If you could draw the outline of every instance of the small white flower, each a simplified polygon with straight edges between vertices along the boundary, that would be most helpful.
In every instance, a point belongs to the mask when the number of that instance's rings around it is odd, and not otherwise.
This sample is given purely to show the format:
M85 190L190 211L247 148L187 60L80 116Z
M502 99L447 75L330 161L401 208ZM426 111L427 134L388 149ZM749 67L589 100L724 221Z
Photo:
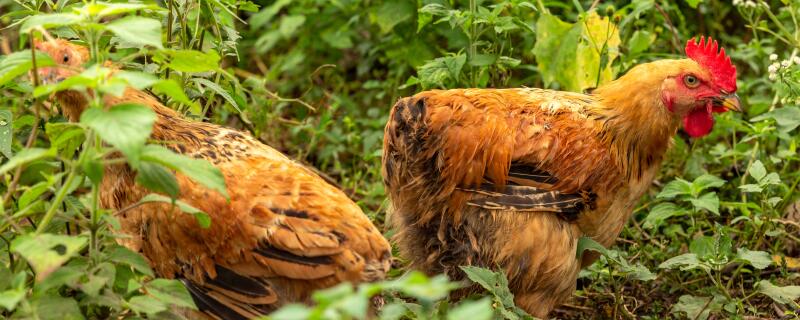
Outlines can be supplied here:
M757 4L753 1L747 0L744 4L745 7L752 8L756 8L757 6Z
M772 54L769 56L769 60L772 61L776 61L778 59L778 55L776 54Z
M788 60L784 60L782 61L781 62L781 66L785 68L788 68L790 65L791 67L792 61Z
M768 77L770 81L774 81L777 80L777 74L773 73L770 73Z
M772 63L768 68L768 72L771 73L775 73L779 70L780 66L778 63Z
M800 65L800 56L796 56L792 58L793 63L797 65Z
M733 0L733 5L736 6L740 6L743 2L743 0Z

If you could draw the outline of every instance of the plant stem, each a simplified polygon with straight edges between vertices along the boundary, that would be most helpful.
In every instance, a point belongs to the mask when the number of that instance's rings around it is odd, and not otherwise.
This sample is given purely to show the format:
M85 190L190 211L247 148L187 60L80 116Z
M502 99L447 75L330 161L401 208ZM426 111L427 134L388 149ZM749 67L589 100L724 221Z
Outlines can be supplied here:
M64 183L59 190L53 202L45 214L36 230L35 234L41 234L47 227L55 215L61 203L66 196L69 190L69 188L77 174L77 165L72 165L69 172L67 177Z

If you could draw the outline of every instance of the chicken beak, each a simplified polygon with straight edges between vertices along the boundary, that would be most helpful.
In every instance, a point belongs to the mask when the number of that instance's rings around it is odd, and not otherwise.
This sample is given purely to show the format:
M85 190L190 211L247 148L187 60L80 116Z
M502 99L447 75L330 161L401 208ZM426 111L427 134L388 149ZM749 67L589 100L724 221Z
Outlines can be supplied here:
M731 111L742 112L739 96L734 93L732 94L728 94L722 95L714 99L714 103L719 106L723 108L727 111Z

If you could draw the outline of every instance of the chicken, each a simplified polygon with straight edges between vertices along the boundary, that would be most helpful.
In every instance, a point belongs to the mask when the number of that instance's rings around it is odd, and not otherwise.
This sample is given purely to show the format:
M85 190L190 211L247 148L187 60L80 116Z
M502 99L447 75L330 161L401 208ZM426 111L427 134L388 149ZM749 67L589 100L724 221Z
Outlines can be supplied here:
M736 69L714 40L701 38L698 44L690 39L685 49L688 59L657 61L636 66L618 79L585 94L529 88L432 90L399 100L394 106L385 129L382 171L390 202L390 214L401 255L410 261L410 267L432 274L445 273L456 280L464 277L457 266L472 265L505 271L517 304L534 316L544 317L574 292L579 270L593 262L598 255L588 252L576 258L577 243L580 237L589 237L607 247L612 244L631 215L635 204L651 185L674 135L680 126L693 138L709 134L713 125L712 113L740 109L736 89ZM455 293L456 297L467 295L479 288L473 287Z
M136 172L124 164L107 165L100 188L101 205L116 212L124 233L130 238L122 241L125 246L144 255L159 276L182 279L200 310L212 319L246 319L265 314L289 302L308 302L312 291L347 281L356 283L382 279L390 267L391 249L387 241L356 204L343 193L306 168L244 133L217 125L187 120L149 94L128 87L122 97L104 96L105 107L126 103L139 103L150 107L158 115L151 138L182 154L208 160L223 172L230 200L179 174L177 178L181 192L179 199L207 213L211 219L211 227L203 230L192 216L178 212L170 204L149 203L127 210L150 191L135 184ZM88 58L87 49L60 39L37 44L37 49L46 52L60 65L39 70L40 79L55 82L77 72ZM76 91L63 91L55 94L65 115L75 122L88 104L85 95Z

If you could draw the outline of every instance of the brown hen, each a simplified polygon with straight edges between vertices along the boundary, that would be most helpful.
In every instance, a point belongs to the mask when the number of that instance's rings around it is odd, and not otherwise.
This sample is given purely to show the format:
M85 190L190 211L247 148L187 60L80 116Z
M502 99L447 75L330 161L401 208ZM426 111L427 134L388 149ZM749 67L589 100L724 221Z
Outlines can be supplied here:
M690 59L657 61L636 66L620 78L586 94L527 88L515 89L466 89L426 91L412 97L400 99L393 108L385 131L383 159L383 177L391 202L391 220L398 233L396 237L402 255L410 260L412 267L434 274L443 272L456 279L464 278L457 266L470 265L502 269L506 274L517 304L534 316L544 317L574 292L579 269L594 262L598 255L587 253L575 258L579 237L590 237L605 246L611 246L632 213L634 206L651 184L674 134L682 122L686 131L695 137L707 134L713 124L712 112L738 108L735 68L713 40L698 43L691 40L685 49ZM455 294L461 296L478 289L474 287Z
M210 228L202 229L191 215L182 214L168 204L149 203L121 212L117 217L127 238L121 241L125 246L144 255L159 276L183 280L200 310L212 319L247 319L265 314L289 302L308 302L312 291L347 281L355 283L382 279L389 268L391 256L389 244L356 204L343 193L308 169L244 133L217 125L188 120L145 92L128 87L122 97L104 96L104 105L109 108L122 103L135 103L149 106L158 115L151 138L182 154L209 161L223 172L230 200L177 173L181 194L179 199L207 213L212 220ZM106 166L100 190L102 206L116 211L136 203L150 191L135 184L136 173L125 164ZM60 65L39 70L40 79L57 82L78 71L89 57L86 48L60 40L37 43L37 49L47 53ZM87 105L86 95L75 91L65 91L55 94L65 115L75 122Z

